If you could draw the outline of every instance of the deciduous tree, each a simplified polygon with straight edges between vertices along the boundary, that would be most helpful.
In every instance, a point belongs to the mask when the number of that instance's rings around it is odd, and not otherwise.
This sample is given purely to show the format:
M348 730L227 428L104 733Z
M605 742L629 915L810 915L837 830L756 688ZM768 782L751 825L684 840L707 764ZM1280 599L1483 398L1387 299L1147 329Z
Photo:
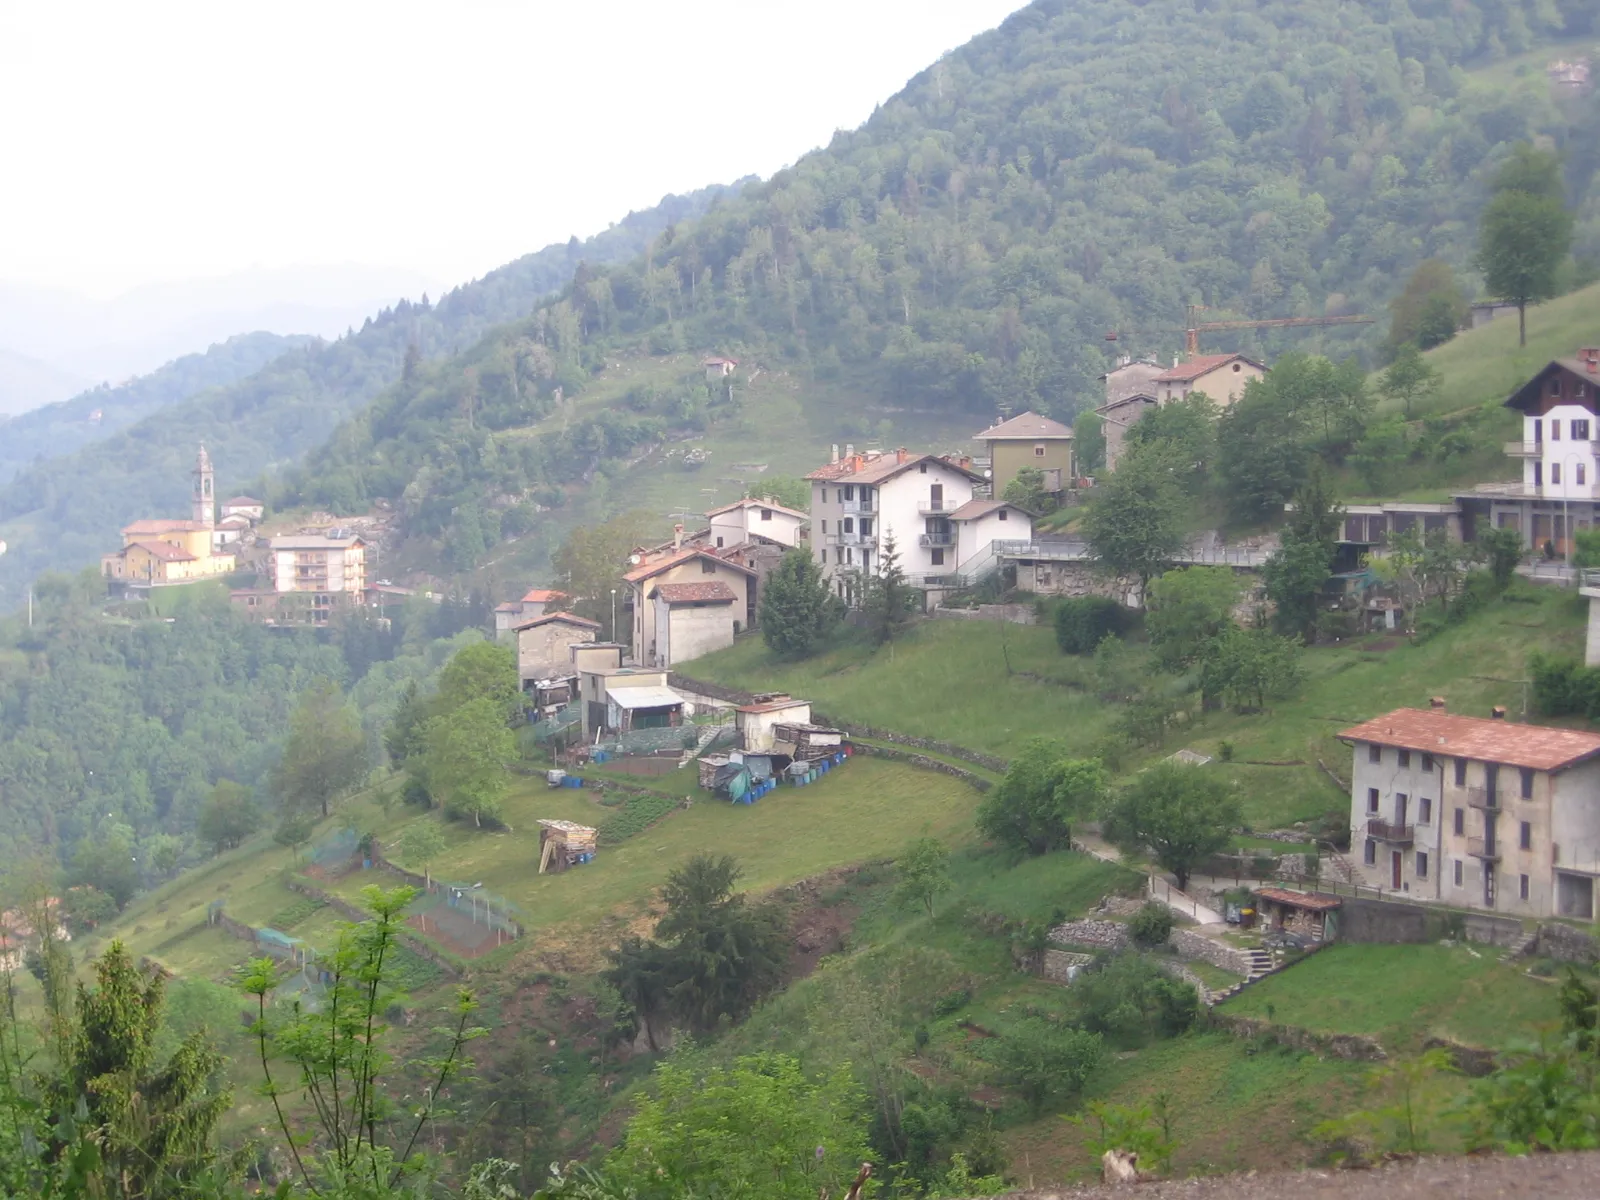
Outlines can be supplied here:
M1225 778L1207 767L1164 761L1142 771L1115 801L1104 830L1114 843L1130 851L1148 850L1176 879L1180 890L1184 889L1196 864L1227 846L1240 822L1240 808Z
M934 916L934 903L937 896L951 886L948 869L949 850L938 838L922 837L911 842L895 861L896 875L896 893L899 898L923 905L930 919Z
M1164 447L1147 446L1125 453L1083 519L1083 528L1098 563L1108 571L1138 578L1142 600L1150 579L1166 569L1183 544L1189 505L1177 478L1184 465Z
M1404 416L1409 420L1414 404L1420 400L1426 400L1437 394L1443 379L1442 373L1424 359L1415 343L1407 342L1399 347L1393 360L1380 377L1378 387L1381 394L1387 399L1400 402Z
M332 802L364 781L369 767L365 735L355 711L347 705L336 684L324 680L308 689L301 697L292 714L280 761L271 774L271 788L284 812L319 812L323 818L329 815Z
M211 846L215 852L236 847L261 825L261 815L250 789L230 780L220 780L202 805L197 830L200 839Z
M1012 761L1000 783L986 794L976 816L981 833L999 843L1032 856L1069 847L1073 822L1095 815L1106 794L1107 776L1099 760L1072 759L1060 743L1044 738L1033 738Z
M1146 623L1146 629L1159 663L1168 670L1178 670L1199 660L1207 643L1231 624L1233 607L1237 603L1240 585L1231 568L1198 566L1167 572L1151 583Z
M516 739L507 725L504 704L487 694L450 709L431 719L424 732L424 765L429 790L441 803L448 816L469 817L480 827L484 819L499 820L501 805L509 785L509 765L516 756Z

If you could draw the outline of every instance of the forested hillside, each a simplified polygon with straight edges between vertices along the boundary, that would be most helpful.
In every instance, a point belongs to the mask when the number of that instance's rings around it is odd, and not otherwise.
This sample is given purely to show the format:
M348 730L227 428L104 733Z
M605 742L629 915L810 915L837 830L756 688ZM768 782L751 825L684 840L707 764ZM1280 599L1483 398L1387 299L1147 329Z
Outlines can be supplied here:
M1400 1L1386 5L1309 5L1283 0L1043 0L921 73L864 125L622 264L580 268L561 296L428 377L396 386L288 478L284 499L344 505L423 488L410 507L445 521L513 507L567 473L575 457L558 446L534 447L519 433L615 355L686 350L737 352L747 364L778 364L881 405L969 414L980 424L996 411L1032 408L1067 418L1097 399L1109 349L1171 353L1181 327L1186 303L1207 306L1207 317L1382 313L1408 271L1426 256L1442 258L1470 280L1475 221L1489 174L1515 141L1544 136L1568 151L1569 191L1591 210L1600 101L1560 103L1542 83L1475 72L1545 40L1595 33L1593 8L1583 3ZM1370 357L1387 330L1383 320L1371 326L1213 341L1272 354L1288 347ZM694 430L671 411L679 397L639 397L654 424L641 438ZM582 448L585 458L624 451L639 438L607 438L634 416L618 411ZM1579 254L1600 251L1600 230L1588 224Z
M539 300L569 281L580 262L604 263L633 257L665 229L700 214L738 187L712 186L686 196L669 196L654 208L633 214L595 238L547 247L449 293L436 304L402 302L336 342L310 344L229 385L202 392L79 452L32 466L0 489L0 537L10 541L11 552L0 560L0 601L15 601L20 583L48 568L82 566L116 544L116 530L135 516L182 513L187 506L188 472L198 442L204 441L217 468L219 487L229 494L265 470L291 462L326 439L339 423L400 376L410 345L423 360L454 354L476 342L494 326L525 315Z
M306 346L312 338L255 332L235 336L200 353L185 355L156 370L114 387L105 385L84 392L72 398L26 412L0 424L0 483L6 482L33 463L68 454L89 443L107 438L152 414L210 388L224 386L251 375L287 351ZM90 419L98 411L100 419Z

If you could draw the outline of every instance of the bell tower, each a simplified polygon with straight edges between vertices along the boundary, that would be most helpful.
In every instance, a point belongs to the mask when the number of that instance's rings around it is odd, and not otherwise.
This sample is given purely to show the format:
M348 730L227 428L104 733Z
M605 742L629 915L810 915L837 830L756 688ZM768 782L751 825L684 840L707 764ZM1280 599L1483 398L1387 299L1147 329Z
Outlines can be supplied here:
M199 450L193 474L192 497L192 519L208 528L214 528L216 508L214 492L214 473L208 453L202 443Z

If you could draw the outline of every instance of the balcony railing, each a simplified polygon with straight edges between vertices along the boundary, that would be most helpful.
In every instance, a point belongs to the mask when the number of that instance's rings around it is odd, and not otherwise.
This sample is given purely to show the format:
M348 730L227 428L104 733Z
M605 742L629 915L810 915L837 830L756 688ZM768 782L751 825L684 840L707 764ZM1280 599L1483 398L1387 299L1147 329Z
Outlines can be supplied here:
M850 514L875 515L878 509L877 497L870 498L842 501L841 506L843 512Z
M1468 837L1467 842L1467 851L1469 855L1491 862L1499 862L1500 856L1497 842L1488 840L1482 837Z
M858 531L845 532L837 531L826 534L826 543L830 545L843 546L852 546L866 544L871 544L874 540L874 536L870 534L864 534Z
M1500 807L1497 794L1480 787L1468 787L1467 792L1467 798L1469 807L1488 812L1500 812Z
M1414 827L1409 824L1400 824L1373 817L1367 821L1367 831L1369 836L1397 845L1411 845L1414 840Z
M1541 457L1544 452L1544 443L1536 441L1527 442L1521 441L1504 442L1503 451L1506 455L1516 457Z
M918 501L918 512L927 515L949 514L959 507L959 503L953 499L934 500L930 499Z
M955 531L926 533L919 535L918 544L924 548L940 548L954 546L956 539Z

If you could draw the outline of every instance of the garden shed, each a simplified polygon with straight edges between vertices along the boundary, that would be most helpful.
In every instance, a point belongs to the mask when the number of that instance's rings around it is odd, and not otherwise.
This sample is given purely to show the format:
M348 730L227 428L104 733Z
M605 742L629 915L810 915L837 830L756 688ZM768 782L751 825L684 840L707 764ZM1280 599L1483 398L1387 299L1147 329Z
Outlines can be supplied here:
M1342 902L1337 896L1303 893L1275 887L1261 887L1255 893L1264 925L1276 930L1283 930L1319 942L1333 940L1337 929L1337 912Z
M560 819L539 819L541 847L538 874L563 871L571 866L591 861L595 855L597 832L595 828Z
M787 755L794 759L816 760L838 751L843 745L845 736L842 730L804 722L789 721L775 724L772 730L773 740L771 748L774 754Z

